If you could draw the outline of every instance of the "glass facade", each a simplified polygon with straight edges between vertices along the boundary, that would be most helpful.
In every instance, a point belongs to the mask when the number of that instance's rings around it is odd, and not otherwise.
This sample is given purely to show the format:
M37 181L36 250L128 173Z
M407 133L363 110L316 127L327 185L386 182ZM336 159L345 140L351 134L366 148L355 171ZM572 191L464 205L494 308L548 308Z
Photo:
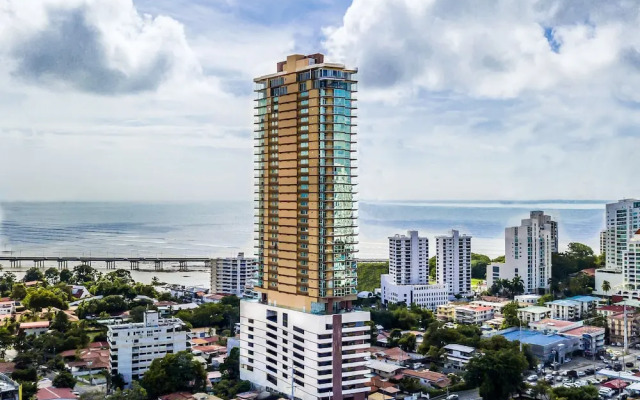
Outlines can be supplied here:
M302 66L303 71L287 69L278 75L256 79L255 116L255 167L256 253L258 261L258 290L264 294L267 302L281 294L309 297L309 309L313 312L336 312L345 307L348 300L355 298L357 281L355 256L357 243L356 152L356 91L355 70L348 70L335 64Z

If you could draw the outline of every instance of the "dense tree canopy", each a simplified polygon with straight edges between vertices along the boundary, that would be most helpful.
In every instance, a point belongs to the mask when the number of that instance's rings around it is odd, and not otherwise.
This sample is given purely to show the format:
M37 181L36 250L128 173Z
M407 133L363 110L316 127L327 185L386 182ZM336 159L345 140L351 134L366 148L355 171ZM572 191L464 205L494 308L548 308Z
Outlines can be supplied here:
M33 281L39 281L44 280L44 275L42 271L38 268L36 267L32 267L27 270L22 280L26 282Z
M55 307L59 309L68 309L67 298L67 294L58 288L51 288L53 289L39 287L41 288L27 289L27 294L23 301L23 303L27 308L39 311L43 308L51 307Z
M150 398L157 398L159 395L181 391L199 391L204 390L206 381L206 373L202 365L198 361L194 360L193 355L188 352L184 351L173 354L167 354L164 358L154 360L141 380L141 386L145 388Z
M491 262L490 258L486 255L471 253L471 270L472 278L481 279L486 279L486 268Z
M358 278L357 287L358 291L366 291L373 292L375 288L381 288L381 274L388 274L388 262L363 262L357 264L357 272Z
M479 386L479 392L482 397L486 399L499 400L507 400L511 398L511 394L516 392L523 386L522 375L527 368L528 364L524 354L507 348L498 350L485 350L483 355L472 358L466 367L465 380L470 384Z

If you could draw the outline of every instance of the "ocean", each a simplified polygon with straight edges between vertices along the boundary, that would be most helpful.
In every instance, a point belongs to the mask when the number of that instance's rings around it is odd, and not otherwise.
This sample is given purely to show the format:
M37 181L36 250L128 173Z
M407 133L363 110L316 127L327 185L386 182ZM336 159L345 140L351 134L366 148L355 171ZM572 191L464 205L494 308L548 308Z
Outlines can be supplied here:
M233 256L240 252L253 255L253 202L141 203L101 202L0 202L0 251L4 254L46 256L98 255L103 256L199 256L216 257ZM561 251L571 241L583 242L599 251L599 233L604 227L606 201L549 201L359 201L359 258L366 259L387 257L387 237L410 230L418 230L432 240L434 236L455 229L472 236L472 251L494 257L504 254L504 227L518 224L532 210L543 210L558 222ZM186 274L175 272L160 274L161 280L172 283L204 283L206 271L190 271ZM155 274L151 265L149 270L137 272L135 278L148 283Z

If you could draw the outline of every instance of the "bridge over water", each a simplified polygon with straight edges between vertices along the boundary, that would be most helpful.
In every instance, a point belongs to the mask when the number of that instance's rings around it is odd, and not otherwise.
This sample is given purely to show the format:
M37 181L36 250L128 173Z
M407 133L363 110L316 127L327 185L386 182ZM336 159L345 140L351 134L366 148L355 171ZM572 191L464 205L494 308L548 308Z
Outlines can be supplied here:
M129 263L130 270L139 270L141 263L153 263L155 270L159 271L164 269L164 265L169 263L178 264L178 271L188 271L188 265L201 264L207 268L211 267L215 258L205 257L113 257L85 256L12 256L0 255L0 262L9 262L12 268L21 267L23 262L28 263L33 263L33 267L44 268L46 262L57 262L58 269L68 269L69 262L82 264L91 266L94 263L105 263L107 269L116 269L116 263Z

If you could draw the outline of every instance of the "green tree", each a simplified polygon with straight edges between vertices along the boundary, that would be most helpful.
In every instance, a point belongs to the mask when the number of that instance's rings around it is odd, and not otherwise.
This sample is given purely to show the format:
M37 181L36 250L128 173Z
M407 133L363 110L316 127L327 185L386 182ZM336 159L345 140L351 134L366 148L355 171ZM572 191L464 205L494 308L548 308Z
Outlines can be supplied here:
M53 380L53 386L59 388L72 388L76 385L76 380L74 376L70 372L66 371L61 371Z
M240 375L239 349L240 348L235 347L230 350L229 355L220 366L220 372L226 379L233 380L239 379Z
M141 381L141 386L146 389L149 397L156 398L160 395L180 391L197 391L204 390L206 379L206 373L203 367L198 361L194 360L193 355L185 351L173 354L169 354L160 359L155 359L150 366L148 371L144 375Z
M71 281L73 277L73 273L69 270L67 269L63 269L60 273L59 277L59 281L67 283Z
M436 267L437 263L436 256L432 256L429 260L428 264L429 266L429 280L432 281L436 281L436 272L437 268Z
M44 273L44 275L47 280L50 284L54 284L58 283L60 275L60 274L57 268L48 268Z
M472 358L467 365L465 376L465 380L468 384L479 386L479 392L482 397L486 399L499 400L508 400L512 394L518 391L523 385L522 378L522 374L527 369L528 364L524 354L510 349L505 348L497 351L491 350L485 350L483 355Z
M416 336L410 333L406 333L402 335L402 337L398 340L398 344L401 349L406 352L411 352L415 351L416 343Z
M59 332L64 333L70 328L70 325L68 315L62 311L58 311L55 316L53 321L51 325L51 329L53 329Z
M503 307L502 312L504 319L502 326L502 330L507 328L516 326L520 326L521 322L518 317L519 303L513 301Z
M517 295L524 293L525 288L524 287L524 283L521 276L516 276L512 279L511 283L512 293L514 296Z
M10 297L15 300L23 300L27 295L27 291L25 285L20 283L21 284L14 284L12 288Z
M490 258L486 255L471 253L471 272L472 278L481 279L486 279L486 268L491 262Z
M131 388L123 390L119 388L112 394L106 397L105 400L145 400L149 399L147 390L142 387L137 381L133 381Z
M388 346L393 347L397 346L398 342L402 335L402 331L398 328L395 328L390 331L388 339Z
M604 291L607 296L608 294L608 293L611 289L611 285L609 281L605 280L604 280L602 284L602 290Z
M12 346L14 342L14 336L5 325L4 327L0 327L0 354L1 358L5 357L6 350Z
M537 305L541 306L545 306L546 303L549 302L553 301L553 295L551 294L544 294L546 295L542 295L537 301Z
M568 388L563 386L557 387L552 389L551 399L556 400L599 400L599 395L598 390L595 386L587 385L588 386L578 387L579 388L574 387Z
M31 289L27 291L27 296L24 298L23 303L27 308L40 311L42 308L53 307L60 309L67 309L68 305L63 295L60 294L46 288L37 288L35 289Z
M95 269L90 266L85 264L81 264L73 268L73 279L72 277L73 282L80 285L84 285L85 283L97 281L100 277L100 273Z
M38 268L36 267L32 267L27 270L24 275L23 280L24 282L35 281L40 281L44 280L44 275L42 271Z

